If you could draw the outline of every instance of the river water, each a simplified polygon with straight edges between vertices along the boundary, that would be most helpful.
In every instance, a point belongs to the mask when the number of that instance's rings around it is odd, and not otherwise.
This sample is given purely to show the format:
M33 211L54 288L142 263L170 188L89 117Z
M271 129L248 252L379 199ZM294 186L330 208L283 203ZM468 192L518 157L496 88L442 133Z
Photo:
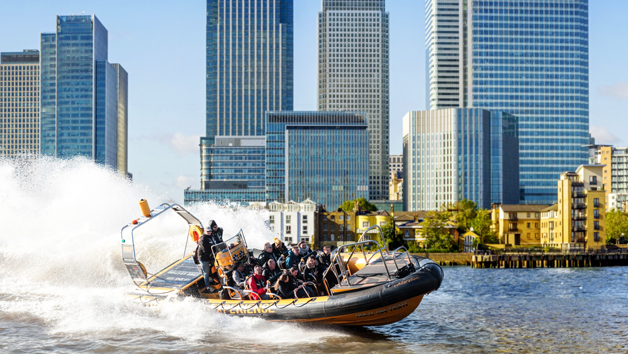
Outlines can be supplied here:
M360 353L376 351L398 352L467 353L515 352L628 353L628 268L536 269L473 269L466 267L445 267L445 278L440 290L427 296L417 310L403 321L388 326L354 329L306 326L232 317L214 313L194 299L155 308L145 308L126 301L122 293L132 290L130 280L120 261L119 228L140 214L136 201L146 197L154 207L160 198L143 187L122 181L113 173L81 160L59 162L43 160L25 167L0 161L0 340L0 353L69 352L107 353L114 352L154 353L159 352L262 352L285 353L310 352L347 352ZM185 223L173 216L157 223L136 239L138 258L154 272L181 255L185 242ZM259 247L274 236L264 227L265 214L246 210L230 210L208 205L190 208L204 222L214 217L224 228L226 234L234 234L242 227L251 247Z

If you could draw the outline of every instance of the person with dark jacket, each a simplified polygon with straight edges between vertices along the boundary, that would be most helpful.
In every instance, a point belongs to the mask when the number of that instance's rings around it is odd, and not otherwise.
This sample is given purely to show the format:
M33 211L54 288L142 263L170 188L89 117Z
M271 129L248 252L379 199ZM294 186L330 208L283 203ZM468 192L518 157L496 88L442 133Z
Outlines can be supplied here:
M276 293L283 299L294 298L294 292L293 283L291 282L287 272L283 272L279 277L274 287Z
M331 250L330 246L326 245L328 246L324 246L322 254L318 255L318 259L319 265L326 267L329 267L331 264Z
M273 259L271 259L264 265L263 270L263 274L262 274L266 280L272 283L275 283L278 278L282 273L282 272L278 267L276 263Z
M283 256L284 258L288 257L288 250L284 243L279 239L278 238L274 238L274 243L272 244L273 252L275 256L275 259L278 260Z
M297 289L297 295L299 298L311 296L314 296L314 291L309 287L305 285L303 280L299 279L302 277L297 267L293 267L289 270L288 274L291 285L290 285L292 290Z
M211 271L214 261L214 257L211 247L222 242L222 228L219 228L215 221L211 219L210 226L205 228L205 232L200 237L198 241L198 246L196 251L196 255L201 264L202 273L206 286L205 293L210 292L214 289L209 286L215 284L213 280Z
M244 290L245 288L246 275L245 270L244 263L240 262L238 262L232 274L232 277L235 284L234 288L238 289L240 291Z
M301 258L302 257L300 253L299 248L297 245L293 245L291 250L288 252L288 256L286 262L286 266L288 269L299 265Z
M275 256L272 251L272 247L270 243L266 243L264 247L264 250L260 253L258 257L257 264L263 267L268 261L272 259L276 262L278 260Z

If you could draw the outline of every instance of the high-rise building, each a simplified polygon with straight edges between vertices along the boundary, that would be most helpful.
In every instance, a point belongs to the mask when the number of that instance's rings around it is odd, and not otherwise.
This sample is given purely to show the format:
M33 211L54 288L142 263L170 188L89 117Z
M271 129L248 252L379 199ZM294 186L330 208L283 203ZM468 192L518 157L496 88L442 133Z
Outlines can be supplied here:
M518 202L518 156L517 119L510 114L479 109L458 109L407 112L403 119L403 142L404 160L403 195L404 210L438 210L442 205L466 199L476 202L479 207L489 209L492 203L512 204Z
M625 206L628 201L628 147L615 147L611 145L589 145L589 164L599 164L603 166L603 170L601 180L601 188L606 192L605 204L608 210L616 208L625 212Z
M0 157L25 157L39 155L39 89L40 85L39 68L39 50L25 50L21 52L0 52Z
M392 176L394 172L398 172L402 173L403 171L403 155L390 155L389 158L389 175L391 175Z
M128 172L128 74L124 68L119 64L112 64L117 73L118 112L117 131L117 167L119 172L124 175L130 175Z
M550 204L556 202L556 180L563 171L572 171L587 160L587 150L581 146L588 144L589 117L588 68L588 0L544 0L528 1L510 0L496 1L426 0L426 43L427 107L432 110L457 107L478 108L507 112L519 117L520 147L520 202L528 204Z
M293 110L293 0L238 1L234 0L207 0L206 103L206 137L201 139L201 145L213 145L215 136L265 136L265 111ZM201 171L201 188L205 187L204 182L213 178L209 173L211 168L203 161Z
M95 15L57 16L56 33L41 33L41 155L63 158L81 156L118 170L119 155L126 161L126 136L121 137L125 142L119 146L118 130L126 130L127 114L127 102L119 102L120 90L126 98L127 86L127 74L121 66L114 66L108 62L108 32Z
M369 200L384 200L388 198L389 173L388 169L389 149L389 16L385 9L385 0L322 0L322 9L318 17L318 109L322 111L359 111L368 113L369 146L368 146L370 166L369 175Z
M266 202L278 201L282 203L308 199L332 209L338 207L345 201L368 196L368 137L366 114L355 112L326 112L316 111L306 112L284 111L284 112L267 112L266 137Z

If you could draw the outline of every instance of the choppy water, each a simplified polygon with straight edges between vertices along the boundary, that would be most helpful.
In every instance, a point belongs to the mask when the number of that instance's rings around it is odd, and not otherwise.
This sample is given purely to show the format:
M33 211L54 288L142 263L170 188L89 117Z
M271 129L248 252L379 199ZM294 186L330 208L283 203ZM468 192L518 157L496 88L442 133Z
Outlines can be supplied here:
M417 310L405 320L389 326L360 329L302 326L231 317L214 313L195 300L166 304L159 308L144 308L126 301L122 294L131 289L129 278L120 261L119 228L140 213L136 201L146 197L154 207L159 199L143 187L126 183L112 173L80 160L62 162L43 161L24 168L0 161L0 353L37 352L85 352L94 353L127 352L149 353L160 352L350 352L361 353L374 351L452 353L529 352L591 352L628 353L628 268L499 270L445 267L445 281L440 290L426 297ZM153 272L180 255L185 241L185 224L175 218L163 220L148 233L138 236L138 256ZM273 235L263 227L264 214L243 210L227 210L204 205L191 211L204 220L216 218L228 234L237 232L242 226L252 247L259 247Z

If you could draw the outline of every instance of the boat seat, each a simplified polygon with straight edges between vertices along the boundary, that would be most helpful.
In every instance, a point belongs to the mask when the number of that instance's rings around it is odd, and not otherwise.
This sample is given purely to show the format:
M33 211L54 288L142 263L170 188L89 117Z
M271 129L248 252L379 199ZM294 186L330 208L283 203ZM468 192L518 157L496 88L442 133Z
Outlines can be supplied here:
M362 290L389 282L389 280L384 263L380 261L377 261L372 264L367 265L349 277L350 287L345 280L332 288L331 291L335 294L348 292L358 290ZM397 269L393 260L387 260L386 265L391 273L391 278ZM399 266L403 265L398 262Z

